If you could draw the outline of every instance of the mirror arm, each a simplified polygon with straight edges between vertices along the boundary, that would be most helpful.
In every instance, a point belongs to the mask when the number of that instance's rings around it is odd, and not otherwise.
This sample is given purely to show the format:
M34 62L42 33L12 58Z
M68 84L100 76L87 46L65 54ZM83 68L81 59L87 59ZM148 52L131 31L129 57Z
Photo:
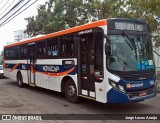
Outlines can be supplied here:
M105 39L106 37L105 50L105 54L107 55L109 53L110 49L110 42L111 40L109 36L105 34L104 37ZM108 40L108 41L107 42L107 40Z
M111 41L110 37L106 34L104 34L104 38L109 39L107 40Z

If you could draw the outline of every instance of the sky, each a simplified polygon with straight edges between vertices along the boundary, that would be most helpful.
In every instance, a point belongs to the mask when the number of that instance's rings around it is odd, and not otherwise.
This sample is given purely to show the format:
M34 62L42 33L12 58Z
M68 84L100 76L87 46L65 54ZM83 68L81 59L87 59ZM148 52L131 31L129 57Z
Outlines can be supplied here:
M14 31L21 30L22 30L26 29L27 21L24 20L24 18L26 18L35 15L33 16L37 15L37 11L38 5L43 4L48 0L38 0L38 1L26 10L12 20L8 23L5 25L1 27L0 28L0 53L3 49L3 48L6 44L6 42L10 42L14 41ZM4 7L3 6L3 3L1 3L0 8ZM5 9L4 10L0 10L0 13L2 13ZM16 0L17 2L20 0ZM3 0L5 1L7 0Z

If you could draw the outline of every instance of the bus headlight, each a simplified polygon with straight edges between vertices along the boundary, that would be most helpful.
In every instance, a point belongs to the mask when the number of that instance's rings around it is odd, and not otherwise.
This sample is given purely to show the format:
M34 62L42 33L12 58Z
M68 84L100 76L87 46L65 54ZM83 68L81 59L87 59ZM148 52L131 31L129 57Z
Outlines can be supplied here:
M113 88L117 88L117 86L116 82L113 81L109 79L109 83Z
M125 93L124 87L120 85L118 85L118 89L123 92Z
M115 82L109 79L109 84L114 88L115 88L120 91L124 93L125 93L125 90L123 86L118 84L118 83Z

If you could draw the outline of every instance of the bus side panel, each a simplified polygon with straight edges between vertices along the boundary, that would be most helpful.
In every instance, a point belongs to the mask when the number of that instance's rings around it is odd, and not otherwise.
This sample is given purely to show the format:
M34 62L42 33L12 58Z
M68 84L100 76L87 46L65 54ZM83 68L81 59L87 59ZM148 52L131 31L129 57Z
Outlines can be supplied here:
M6 69L4 66L4 75L9 78L15 81L17 81L17 73L18 71L21 72L23 78L23 82L26 83L28 83L27 68L27 61L25 60L13 60L7 61L6 59L5 63Z
M9 71L10 69L3 68L5 69L3 69L4 73L4 76L10 78L11 78L11 75Z
M57 71L56 73L53 68L51 68L52 66L57 67L61 66L62 68L62 61L65 59L44 59L42 60L37 60L36 67L37 65L36 76L36 86L52 90L56 91L61 92L61 83L64 77L66 76L70 76L73 80L77 82L77 74L73 75L65 74L62 73L66 71L61 72ZM77 63L76 59L73 59L73 58L71 59L66 59L69 60L74 60L76 64L76 61ZM77 83L75 83L76 85L77 87ZM50 67L47 69L45 68Z
M41 74L37 72L36 71L36 76L35 74L36 78L35 80L36 86L41 87L43 87L43 79L42 74Z
M60 77L54 77L54 78L51 76L49 76L48 79L48 87L51 91L52 90L60 92L60 87L61 89L60 84Z
M9 78L16 81L15 76L14 78L15 71L17 71L15 68L14 70L12 66L17 64L16 63L14 60L6 61L8 60L6 60L5 62L4 75Z
M39 60L39 58L36 63L36 69L35 78L35 82L36 86L44 88L49 89L48 86L48 75L47 74L43 74L43 73L44 72L39 70L39 66L46 66L46 62L48 66L48 59L46 60L47 59L43 59Z
M23 63L21 67L21 70L20 71L22 75L23 79L23 83L29 84L28 83L28 73L27 68L28 64L27 66L27 60L23 60L23 62L21 63Z
M42 60L37 60L36 67L37 65L36 76L35 75L36 79L35 80L36 86L52 90L59 91L60 89L60 77L58 76L52 76L50 73L50 71L46 71L42 70L44 69L43 67L49 66L56 65L56 62L59 61L60 64L60 61L59 60L53 59L55 60L51 59L44 59ZM41 67L41 70L38 68ZM54 64L53 63L54 60Z

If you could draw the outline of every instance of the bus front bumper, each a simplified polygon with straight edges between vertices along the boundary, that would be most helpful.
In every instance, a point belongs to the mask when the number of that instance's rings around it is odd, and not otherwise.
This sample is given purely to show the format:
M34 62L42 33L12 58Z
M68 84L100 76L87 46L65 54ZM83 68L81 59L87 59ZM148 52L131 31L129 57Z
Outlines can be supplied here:
M124 103L137 102L142 101L149 98L153 97L157 95L157 91L156 87L151 87L153 88L149 88L141 91L136 91L128 92L124 93L114 88L113 88L110 90L109 91L107 94L107 102L110 103Z

